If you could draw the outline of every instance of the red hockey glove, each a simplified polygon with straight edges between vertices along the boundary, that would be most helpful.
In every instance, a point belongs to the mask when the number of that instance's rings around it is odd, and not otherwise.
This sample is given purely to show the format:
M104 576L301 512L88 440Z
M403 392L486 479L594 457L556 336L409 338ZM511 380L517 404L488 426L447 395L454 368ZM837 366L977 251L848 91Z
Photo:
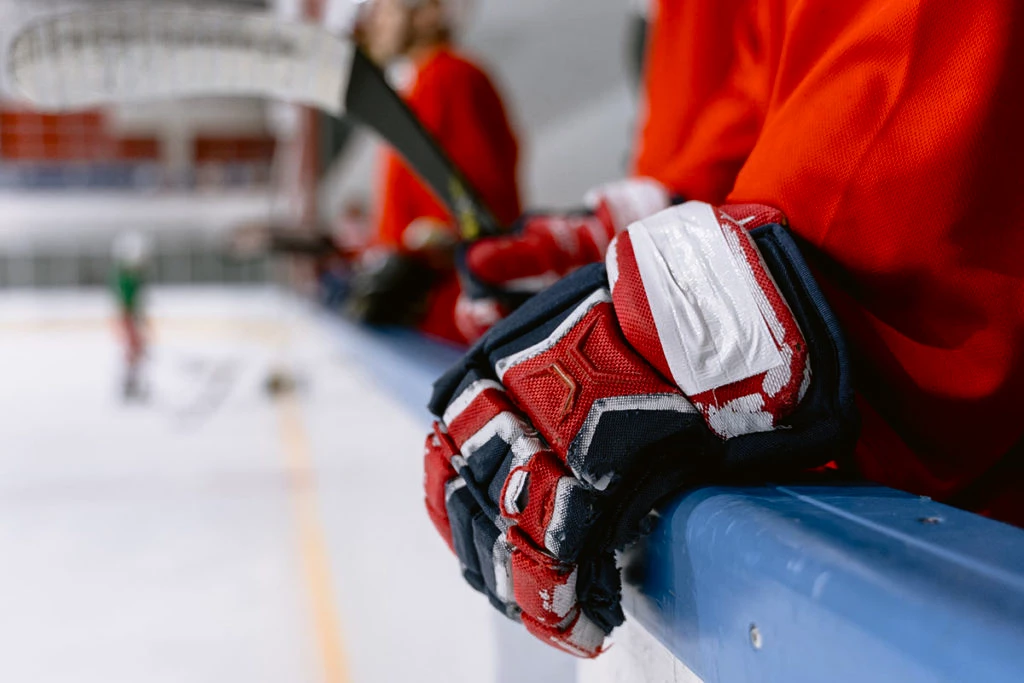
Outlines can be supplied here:
M439 419L427 440L425 457L427 507L433 522L459 558L465 578L501 610L547 642L580 657L600 654L606 635L624 619L614 553L638 537L655 503L681 488L695 486L734 467L762 468L775 472L819 465L850 449L857 431L844 346L835 321L776 211L760 207L714 207L692 201L632 225L609 249L606 266L584 267L532 299L483 337L460 363L436 384L431 409Z
M585 210L557 215L541 214L524 216L511 235L481 240L466 248L463 261L465 292L457 304L456 321L461 332L469 339L474 340L528 298L580 267L602 260L612 239L635 221L648 217L669 206L670 196L667 190L654 180L644 178L619 181L595 189L585 197Z

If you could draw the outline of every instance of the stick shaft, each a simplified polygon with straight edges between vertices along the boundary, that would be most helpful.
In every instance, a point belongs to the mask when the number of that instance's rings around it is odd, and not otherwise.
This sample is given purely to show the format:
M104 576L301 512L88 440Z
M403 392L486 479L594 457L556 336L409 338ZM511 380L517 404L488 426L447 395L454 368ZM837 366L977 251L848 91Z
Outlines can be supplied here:
M345 98L345 108L350 116L379 133L393 148L401 154L452 213L457 221L461 237L468 241L502 232L500 224L465 177L396 92L389 86L380 70L357 48L354 55L352 69Z

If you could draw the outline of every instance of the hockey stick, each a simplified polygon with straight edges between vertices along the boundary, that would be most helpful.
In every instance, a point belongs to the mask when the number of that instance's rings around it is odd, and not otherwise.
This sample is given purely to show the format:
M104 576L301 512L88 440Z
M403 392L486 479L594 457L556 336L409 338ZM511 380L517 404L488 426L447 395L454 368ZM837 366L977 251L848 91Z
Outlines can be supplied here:
M113 103L210 96L257 96L308 105L338 116L343 112L380 134L410 165L456 217L463 240L500 233L502 228L467 180L386 81L382 73L358 47L316 25L288 22L267 14L228 9L175 8L127 5L111 9L76 11L46 16L25 24L10 42L4 66L8 84L35 108L47 111L66 111Z

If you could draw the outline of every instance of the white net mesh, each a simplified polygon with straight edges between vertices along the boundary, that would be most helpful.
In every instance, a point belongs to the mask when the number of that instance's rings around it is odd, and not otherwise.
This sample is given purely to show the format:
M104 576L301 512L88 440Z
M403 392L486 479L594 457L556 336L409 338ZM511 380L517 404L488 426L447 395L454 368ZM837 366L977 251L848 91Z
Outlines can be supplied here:
M16 34L7 36L4 53L5 84L9 92L22 97L40 109L60 111L107 103L169 99L200 96L258 96L307 104L335 114L340 110L344 83L352 47L318 27L282 21L265 13L234 10L226 7L200 8L151 2L120 4L110 8L53 12L54 4L41 17L39 7L23 13Z

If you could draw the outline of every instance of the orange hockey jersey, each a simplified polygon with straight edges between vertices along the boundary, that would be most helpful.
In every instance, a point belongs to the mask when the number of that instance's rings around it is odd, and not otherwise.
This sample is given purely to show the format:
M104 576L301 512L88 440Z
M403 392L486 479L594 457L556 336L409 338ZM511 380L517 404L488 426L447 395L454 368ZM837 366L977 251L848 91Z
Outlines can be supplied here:
M518 142L510 123L501 97L489 77L478 66L447 48L435 51L417 66L415 80L405 94L408 104L492 209L500 223L511 224L521 213L517 174ZM453 223L449 213L396 154L387 150L383 156L381 181L379 185L377 242L387 246L402 249L402 235L412 221L426 216ZM459 289L455 274L451 272L433 291L422 329L429 334L457 341L465 341L454 325L454 308Z
M1018 79L1024 71L1024 5L1014 0L980 0L968 3L939 0L661 0L649 55L648 110L635 171L660 179L681 195L710 201L759 202L782 208L800 237L853 346L865 429L857 453L858 468L870 479L907 490L964 503L1024 525L1021 398L1024 394L1024 171L1024 100Z

